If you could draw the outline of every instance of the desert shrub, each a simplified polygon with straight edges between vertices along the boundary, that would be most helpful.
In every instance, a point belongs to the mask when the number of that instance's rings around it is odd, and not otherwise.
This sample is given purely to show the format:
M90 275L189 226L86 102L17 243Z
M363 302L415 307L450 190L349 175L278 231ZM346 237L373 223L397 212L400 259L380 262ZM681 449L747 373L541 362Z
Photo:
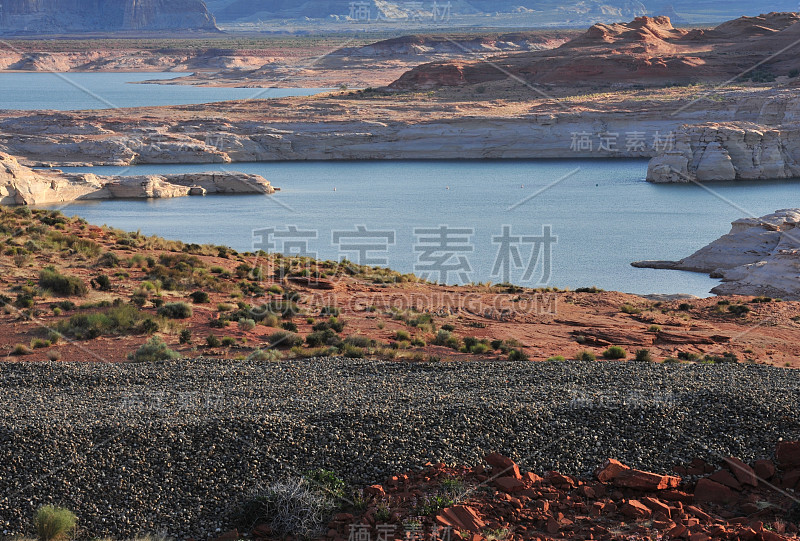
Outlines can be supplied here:
M402 341L408 341L411 339L410 334L406 331L402 330L398 330L395 334L395 340Z
M662 330L660 326L653 324L655 325L650 325L649 329L648 327L648 332L652 332L657 333L661 331Z
M111 268L118 267L120 263L119 257L115 254L111 252L104 252L98 259L95 266L100 267Z
M206 339L206 343L208 347L217 348L215 347L220 347L221 343L218 337L217 338L214 334L210 334Z
M592 286L590 287L583 287L575 289L576 294L577 293L592 293L592 294L604 292L604 290L596 287L597 286Z
M340 347L340 353L343 357L357 359L364 358L366 353L364 349L347 343L343 343Z
M603 357L607 359L623 359L627 357L627 354L623 348L619 346L611 346L603 352Z
M110 278L106 274L101 274L94 278L91 282L93 287L97 288L101 291L111 291L112 287Z
M180 358L180 354L170 349L164 341L158 337L153 337L140 347L136 352L129 354L128 359L135 362L153 362L176 359Z
M244 528L249 529L260 523L268 524L274 534L280 537L291 535L304 539L316 538L324 529L336 508L334 500L319 484L310 482L302 477L270 484L254 493L243 506L241 524Z
M50 505L46 505L38 509L34 517L34 527L40 541L58 541L69 538L74 532L77 522L77 516L67 509Z
M596 361L596 355L590 351L585 350L578 352L575 356L575 360L580 361Z
M198 304L204 304L209 302L209 296L207 292L203 291L195 291L189 295L193 303Z
M47 356L48 360L55 362L61 359L61 355L60 351L56 350L51 350L47 352Z
M246 332L251 331L256 328L256 322L252 319L240 318L238 322L239 329Z
M638 308L630 304L625 304L621 306L620 311L624 313L633 315L641 313L641 309Z
M744 305L730 305L727 310L732 314L738 317L745 317L752 310L748 306Z
M489 345L488 345L484 343L479 343L477 344L476 344L470 348L470 352L474 354L483 354L488 353L490 349Z
M103 311L88 314L84 313L76 314L65 320L60 321L56 326L56 330L61 334L78 339L92 339L104 335L139 333L145 332L142 326L144 321L148 320L153 321L147 314L138 310L135 306L130 305L112 306Z
M17 344L12 348L11 355L17 356L28 355L32 353L30 349L26 345L22 344Z
M57 295L70 296L85 296L88 292L88 288L84 282L77 277L63 275L58 272L54 267L50 266L41 271L39 277L39 286L44 289L48 290Z
M725 352L721 355L716 355L708 354L703 357L703 362L706 363L718 364L727 363L735 363L739 362L738 356L731 352Z
M297 331L298 333L298 328L296 324L290 321L285 321L281 326L284 330L296 333Z
M343 341L345 344L364 349L372 347L376 345L375 341L364 336L349 336Z
M530 360L527 354L522 351L523 350L514 349L509 352L508 360L512 362L524 361L528 361Z
M329 329L335 331L333 332L339 333L343 331L345 323L336 317L332 317L327 320L316 324L312 328L313 331L324 331Z
M641 362L653 362L654 359L651 353L648 349L641 349L636 352L635 360Z
M330 306L326 306L321 309L320 313L320 317L329 317L327 316L338 317L341 312L338 307Z
M224 337L221 341L221 345L224 347L231 347L235 346L237 342L235 338L231 337Z
M248 361L253 361L274 362L279 361L283 358L280 352L274 349L269 349L265 350L257 349L250 354L247 358Z
M168 303L160 307L157 312L159 316L165 317L169 319L186 319L192 317L193 313L192 307L186 303L182 302L171 302L173 303Z
M229 312L233 310L234 310L235 306L231 304L227 303L221 303L217 304L217 311L220 312Z
M456 329L455 328L453 325L449 324L445 324L441 326L441 329L448 332L452 332Z
M309 347L318 347L327 345L330 346L337 346L341 341L337 335L333 330L329 328L321 331L316 331L306 336L306 342Z
M683 360L693 362L698 361L701 357L699 354L680 351L682 352L678 352L677 357L679 360Z
M276 314L270 314L262 319L261 323L266 326L271 327L277 328L280 324L280 320Z
M183 329L182 331L181 329L179 336L179 340L180 344L190 344L192 340L192 334L190 330L188 329Z
M562 362L566 360L562 355L554 355L556 356L552 356L547 359L548 362Z
M34 349L39 349L46 348L51 346L51 344L48 340L38 339L33 339L31 342L31 348Z
M688 303L681 303L678 307L678 311L689 311L693 309L693 305Z
M272 334L267 337L267 341L270 346L278 348L288 348L298 347L303 345L303 337L290 331L279 331Z

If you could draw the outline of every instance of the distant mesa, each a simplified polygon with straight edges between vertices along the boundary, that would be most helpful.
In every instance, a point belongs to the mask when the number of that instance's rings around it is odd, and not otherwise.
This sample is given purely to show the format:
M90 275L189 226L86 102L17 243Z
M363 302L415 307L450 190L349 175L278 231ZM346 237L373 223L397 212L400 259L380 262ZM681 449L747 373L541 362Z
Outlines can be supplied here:
M215 19L202 0L3 0L0 6L0 32L7 34L43 34L97 32L178 30L189 31L218 31Z
M690 30L675 28L668 16L638 17L627 23L595 24L581 35L554 49L502 55L479 61L446 61L423 64L407 72L389 87L401 90L423 90L440 87L484 84L495 81L505 81L512 75L530 84L570 86L687 84L696 82L725 81L740 75L744 66L755 66L771 53L795 45L800 37L800 14L787 12L766 14L755 17L742 17L719 25L715 28ZM800 67L796 55L788 54L776 58L752 75L760 76L767 71L769 76L787 76Z

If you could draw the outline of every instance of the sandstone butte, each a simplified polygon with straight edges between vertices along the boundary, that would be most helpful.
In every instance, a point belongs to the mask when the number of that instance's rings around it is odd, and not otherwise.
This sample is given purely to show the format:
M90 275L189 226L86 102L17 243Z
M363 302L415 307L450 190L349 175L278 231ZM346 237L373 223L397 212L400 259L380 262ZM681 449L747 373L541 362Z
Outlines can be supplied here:
M675 476L637 470L612 459L606 460L590 477L582 478L550 472L542 476L524 471L511 459L498 453L487 455L485 461L490 466L458 467L427 463L424 469L391 477L384 483L364 488L366 501L363 512L337 514L333 518L323 539L338 541L349 539L381 539L379 530L394 525L396 535L411 520L421 520L421 534L449 529L453 540L487 541L501 539L508 541L569 539L574 540L705 540L774 541L797 539L800 508L792 494L800 489L800 442L778 443L774 458L757 460L751 465L733 457L721 457L716 466L698 458L673 468ZM415 509L420 498L442 488L444 480L460 479L463 487L452 503L427 518L418 518ZM249 532L255 540L273 539L269 525L258 524ZM216 540L237 539L239 532L228 532Z
M758 218L745 218L734 221L730 232L691 255L679 261L634 261L633 266L643 268L673 269L707 273L724 281L713 289L713 293L721 295L749 295L796 300L800 299L800 286L797 269L800 257L800 209L786 209Z
M40 205L92 199L145 198L168 198L192 195L221 194L271 194L276 191L267 180L260 176L234 172L216 172L167 175L132 176L128 177L114 176L99 176L92 174L65 174L57 170L37 171L22 165L12 156L0 153L0 205Z

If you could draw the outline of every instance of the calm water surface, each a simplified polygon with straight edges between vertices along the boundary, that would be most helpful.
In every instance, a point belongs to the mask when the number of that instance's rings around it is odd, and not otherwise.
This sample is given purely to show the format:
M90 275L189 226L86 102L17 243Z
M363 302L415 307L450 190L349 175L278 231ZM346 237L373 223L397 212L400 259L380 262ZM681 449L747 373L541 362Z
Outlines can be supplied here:
M0 73L0 109L25 110L47 109L56 110L76 110L208 103L230 100L312 95L326 90L313 88L293 89L266 89L222 88L176 85L153 85L130 84L140 81L177 78L187 74L183 73L71 73Z
M413 249L421 244L413 229L440 226L474 229L468 240L475 251L462 253L471 267L467 280L502 282L503 274L493 274L499 246L491 241L508 225L513 235L540 235L546 225L558 239L552 250L552 272L546 285L572 288L594 285L605 289L637 293L689 293L704 296L718 282L703 274L631 268L630 262L643 259L681 259L730 230L730 222L743 216L742 209L759 216L781 208L797 206L798 181L724 183L712 185L715 195L695 185L655 185L645 182L646 160L536 161L346 162L256 163L219 166L199 165L151 165L126 168L104 167L67 169L105 174L142 174L187 172L213 169L241 171L263 175L283 190L274 196L216 196L147 201L116 201L71 204L63 210L96 223L191 242L229 245L242 252L254 249L254 230L269 228L287 232L290 225L317 235L308 242L308 250L325 259L358 258L357 252L343 251L331 240L335 231L355 231L360 224L368 230L395 231L395 245L388 245L388 253L370 252L369 256L386 257L391 268L412 273L422 252ZM532 250L531 243L517 246L522 266L509 268L511 281L528 286L542 285L544 270L541 259L529 281L522 281ZM448 282L460 282L458 275L450 274ZM283 252L297 251L283 246Z

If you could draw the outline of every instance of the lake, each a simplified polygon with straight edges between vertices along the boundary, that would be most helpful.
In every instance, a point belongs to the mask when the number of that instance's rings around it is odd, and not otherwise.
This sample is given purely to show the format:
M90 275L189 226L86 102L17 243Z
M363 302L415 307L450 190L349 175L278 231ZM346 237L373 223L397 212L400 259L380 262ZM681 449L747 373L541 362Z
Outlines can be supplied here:
M645 182L646 160L516 160L512 161L452 161L245 163L222 165L146 165L130 167L66 168L100 174L144 174L234 170L263 175L283 191L271 196L214 196L145 201L78 202L62 208L65 213L84 217L91 222L191 242L229 245L240 251L253 251L263 238L253 231L273 228L276 234L265 239L275 245L271 251L310 253L324 259L383 260L396 270L423 274L424 269L447 270L447 283L509 281L530 287L549 286L574 288L588 286L640 294L683 293L705 296L719 282L699 273L632 268L629 262L645 259L678 259L688 255L729 231L731 222L749 213L759 216L791 205L799 184L794 181L720 183L711 185L712 193L695 185L655 185ZM550 246L552 266L548 276L543 255ZM558 242L543 240L546 226ZM535 265L529 261L537 245L540 255ZM443 281L443 275L433 272L429 278Z
M71 110L104 109L169 105L181 105L207 103L230 100L313 95L328 90L317 88L265 88L261 89L247 88L218 88L182 85L130 84L148 80L163 80L185 76L186 73L0 73L0 109L23 110L47 109L64 111Z

